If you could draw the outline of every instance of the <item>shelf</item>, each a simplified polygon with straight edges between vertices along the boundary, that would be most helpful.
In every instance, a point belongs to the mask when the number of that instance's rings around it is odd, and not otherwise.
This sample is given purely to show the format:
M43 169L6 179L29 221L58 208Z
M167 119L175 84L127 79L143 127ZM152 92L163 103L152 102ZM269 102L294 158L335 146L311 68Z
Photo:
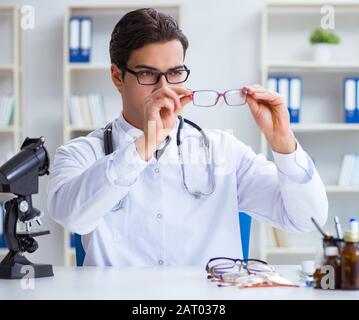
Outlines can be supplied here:
M0 5L0 11L3 11L14 10L15 6L9 5Z
M98 63L99 64L91 63L68 63L66 66L66 68L70 71L79 71L83 70L88 71L110 71L110 68L111 66L112 65L103 63L104 64Z
M285 255L290 254L315 254L318 248L312 247L270 247L266 249L265 250L266 254L276 254L280 255L281 254Z
M332 62L324 63L320 63L313 61L280 61L276 62L271 62L267 65L269 72L294 70L323 72L330 71L343 72L347 71L354 72L359 72L359 62L342 62L336 63Z
M359 194L359 186L337 186L337 176L341 167L342 155L349 153L358 153L359 123L343 123L344 108L343 103L343 78L350 76L359 76L359 60L358 56L359 48L356 44L359 9L359 1L349 0L336 0L328 2L324 0L266 0L262 16L261 43L261 81L265 86L270 76L286 77L297 76L302 78L301 114L304 122L291 124L292 129L305 150L315 161L316 167L323 181L327 181L325 189L329 199L328 215L333 216L337 215L341 217L354 214L357 207L357 198ZM320 11L321 7L329 4L335 8L336 25L340 25L340 36L345 40L333 50L333 58L329 61L318 62L312 59L313 51L309 39L312 31L318 27L318 22L323 15ZM275 261L285 264L304 260L306 256L315 254L317 241L309 235L305 245L301 240L303 236L289 236L288 247L275 247L275 241L270 242L266 224L261 224L259 238L259 256L266 261L268 254ZM260 152L272 160L271 149L263 133L261 134Z
M359 186L344 186L330 185L326 185L326 191L330 193L359 193Z
M135 3L129 1L125 2L121 2L121 4L95 4L73 5L69 6L69 10L92 10L96 11L101 10L107 10L112 11L117 9L118 10L130 9L137 8L147 7L149 5L145 3L147 2L139 3ZM168 8L179 7L181 2L161 3L151 2L151 7L154 8Z
M303 123L299 124L292 124L291 127L295 132L310 132L331 131L336 132L339 131L359 131L359 123L306 123L308 124Z
M358 2L353 0L351 1L341 1L335 0L337 1L330 1L328 4L328 1L324 0L302 1L298 1L278 0L267 0L267 5L268 7L289 8L299 8L297 7L306 8L314 8L329 4L336 7L345 7L343 8L352 7L357 7L358 9L359 5Z
M13 64L0 64L0 71L14 71L15 68Z
M8 126L10 127L0 127L0 133L14 133L16 131L14 127L12 126Z

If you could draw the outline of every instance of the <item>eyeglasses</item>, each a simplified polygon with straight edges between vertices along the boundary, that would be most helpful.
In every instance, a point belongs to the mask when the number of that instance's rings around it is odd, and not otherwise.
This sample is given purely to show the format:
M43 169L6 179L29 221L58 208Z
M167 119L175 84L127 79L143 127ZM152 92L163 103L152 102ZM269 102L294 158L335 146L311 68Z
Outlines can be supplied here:
M151 70L151 69L136 71L130 69L126 67L125 70L132 74L136 76L138 83L142 85L153 85L159 82L162 75L165 76L166 80L169 84L179 84L184 82L187 80L190 73L190 70L185 66L174 69L171 69L165 72L161 72L156 70Z
M216 278L220 278L222 274L236 272L238 273L244 270L249 274L254 274L262 272L274 272L274 267L270 265L266 262L258 259L248 259L246 260L229 258L225 257L217 257L209 260L206 266L206 270L210 277Z
M246 259L248 260L235 259L224 257L217 257L209 260L206 266L207 278L213 282L217 282L218 286L234 286L246 288L249 287L278 286L297 286L289 280L282 277L276 272L274 267L270 265L266 262L258 259Z
M226 104L230 106L240 106L246 103L247 92L243 89L236 89L225 91L224 93L220 93L214 90L201 90L193 91L193 105L201 107L211 107L217 104L220 97L223 97Z

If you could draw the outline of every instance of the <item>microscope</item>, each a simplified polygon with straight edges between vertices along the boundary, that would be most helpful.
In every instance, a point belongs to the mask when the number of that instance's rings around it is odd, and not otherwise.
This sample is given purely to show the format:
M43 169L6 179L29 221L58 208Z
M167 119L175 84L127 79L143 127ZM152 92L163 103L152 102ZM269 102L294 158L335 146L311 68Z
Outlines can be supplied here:
M53 276L53 272L52 265L46 264L35 264L28 260L24 255L25 252L32 253L38 249L38 244L34 237L45 235L51 233L47 231L32 232L31 229L34 222L41 226L41 211L33 207L32 202L32 195L38 193L38 177L49 173L49 159L47 151L44 146L45 140L43 136L39 138L26 138L21 147L21 151L5 163L0 168L0 193L9 193L16 196L5 203L4 207L5 211L4 222L4 235L9 251L0 264L0 279L17 279L24 278L30 269L33 278ZM25 228L26 232L21 232L17 230L18 222L22 223Z

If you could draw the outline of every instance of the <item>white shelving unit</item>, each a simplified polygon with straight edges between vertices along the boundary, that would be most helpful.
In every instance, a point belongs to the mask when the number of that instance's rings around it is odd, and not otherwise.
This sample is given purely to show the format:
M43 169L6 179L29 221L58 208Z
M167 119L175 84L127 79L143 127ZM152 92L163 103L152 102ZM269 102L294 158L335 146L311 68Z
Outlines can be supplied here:
M63 105L63 124L64 142L77 137L86 135L98 128L91 126L73 126L70 122L68 104L68 100L71 94L82 94L99 93L103 95L107 121L110 122L118 116L122 108L120 95L112 83L110 71L110 59L108 50L111 34L116 24L124 14L135 9L147 7L152 7L171 15L180 23L181 10L180 3L173 1L164 1L157 3L150 3L136 1L132 1L127 3L123 2L117 5L78 5L68 7L64 17L64 37L63 41L64 81L63 86L64 90ZM87 16L92 17L93 23L92 55L90 63L70 63L68 49L68 26L69 18L74 15ZM70 235L65 229L64 234L64 256L65 258L64 265L75 265L75 251L70 245Z
M300 123L291 125L298 140L314 161L318 171L325 185L329 201L329 216L328 221L324 229L334 234L333 216L338 215L345 230L349 217L358 215L358 203L359 187L343 187L337 185L343 153L359 153L359 124L345 124L343 118L343 79L347 76L359 76L359 1L331 1L330 3L335 9L335 33L341 37L341 43L335 50L332 61L323 63L312 61L309 39L311 33L315 28L319 27L322 16L320 12L321 6L328 4L323 1L265 1L262 16L262 44L261 71L262 83L266 84L268 76L300 76L303 81L303 94ZM320 233L316 232L309 233L304 236L285 233L288 245L284 247L275 247L271 228L260 225L260 257L273 263L297 263L308 258L313 259L316 251L321 245ZM261 153L272 159L271 149L262 133L261 136Z
M0 37L1 41L0 60L0 95L10 94L14 96L15 102L11 124L6 127L0 127L0 165L2 164L18 151L20 147L22 133L22 129L21 125L23 116L22 114L21 101L20 79L22 71L21 62L21 55L20 57L22 38L21 31L19 27L19 13L16 6L8 5L0 5ZM0 247L0 262L8 250ZM7 194L0 194L0 201L10 200Z

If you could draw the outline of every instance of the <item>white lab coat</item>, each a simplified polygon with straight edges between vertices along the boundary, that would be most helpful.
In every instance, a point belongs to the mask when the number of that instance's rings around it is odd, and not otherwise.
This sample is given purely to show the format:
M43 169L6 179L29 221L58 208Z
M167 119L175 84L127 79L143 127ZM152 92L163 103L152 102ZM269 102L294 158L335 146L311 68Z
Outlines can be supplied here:
M312 161L297 142L297 151L286 155L273 152L274 163L265 159L264 155L256 155L252 149L228 133L218 130L205 130L211 142L212 165L214 162L216 187L213 194L197 199L186 191L183 182L181 168L177 152L176 135L179 120L170 135L172 140L159 160L154 157L148 162L141 159L136 151L134 140L143 132L128 123L121 114L113 123L113 135L114 152L106 157L104 152L103 129L98 129L87 136L75 139L57 149L48 184L48 210L51 217L70 231L80 234L86 254L84 265L116 266L205 265L208 259L217 256L242 257L241 251L238 212L242 211L262 222L292 232L307 232L315 229L309 217L313 216L321 226L326 222L328 211L328 202L324 186ZM205 192L208 188L205 166L193 164L193 160L186 168L189 186L200 188ZM185 156L185 162L191 155L204 155L199 132L185 123L183 136L186 146L191 145L190 153Z

